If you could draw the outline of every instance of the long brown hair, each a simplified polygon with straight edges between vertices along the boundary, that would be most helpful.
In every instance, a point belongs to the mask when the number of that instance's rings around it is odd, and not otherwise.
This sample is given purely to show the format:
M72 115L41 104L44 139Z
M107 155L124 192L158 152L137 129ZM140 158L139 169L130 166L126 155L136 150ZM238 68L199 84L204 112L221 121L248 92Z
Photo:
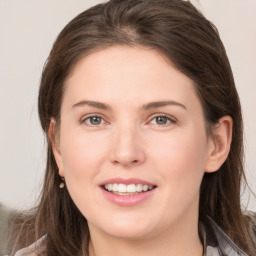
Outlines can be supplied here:
M47 234L46 242L46 256L87 255L89 232L86 219L78 210L69 195L68 191L59 189L60 180L50 141L48 137L48 133L51 117L60 122L60 112L63 93L65 89L65 81L78 61L83 57L99 49L115 45L141 46L152 49L156 49L172 62L177 68L195 82L197 93L203 107L207 132L211 137L211 130L221 117L227 115L231 116L233 120L233 131L231 148L228 158L217 172L205 174L201 185L199 211L199 218L201 222L206 222L206 215L211 216L231 238L234 242L250 255L255 255L252 242L249 237L245 219L241 210L240 201L240 188L242 180L246 181L243 166L243 131L241 109L232 73L225 49L221 41L217 30L190 2L178 0L112 0L106 3L97 5L85 11L72 20L61 32L56 40L45 65L42 75L38 101L39 115L42 127L46 136L48 148L46 171L40 202L37 208L26 220L20 222L22 226L20 238L16 248L22 247Z

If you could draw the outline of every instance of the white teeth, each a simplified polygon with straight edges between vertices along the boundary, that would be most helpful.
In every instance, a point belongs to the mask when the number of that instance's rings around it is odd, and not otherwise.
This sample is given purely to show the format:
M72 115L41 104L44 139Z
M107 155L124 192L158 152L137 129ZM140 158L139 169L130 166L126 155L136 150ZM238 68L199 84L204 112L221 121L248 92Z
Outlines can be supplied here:
M118 191L118 184L114 183L112 189L114 192Z
M142 190L142 186L143 188L142 184L137 184L136 189L137 192L141 192Z
M123 193L127 192L127 186L124 184L119 184L118 186L118 190L116 191L120 192L124 192Z
M115 183L113 184L107 184L104 186L106 190L110 191L108 192L113 192L117 193L121 195L124 195L126 193L138 193L143 191L145 192L154 188L154 186L150 185L151 186L139 184L129 184L127 185L123 184L119 184Z
M147 191L148 189L148 185L143 185L142 189L143 191Z
M132 193L136 192L136 185L134 184L129 184L127 187L127 191L125 192L132 192Z
M112 184L108 184L108 189L107 187L108 191L112 191L113 184L112 186Z

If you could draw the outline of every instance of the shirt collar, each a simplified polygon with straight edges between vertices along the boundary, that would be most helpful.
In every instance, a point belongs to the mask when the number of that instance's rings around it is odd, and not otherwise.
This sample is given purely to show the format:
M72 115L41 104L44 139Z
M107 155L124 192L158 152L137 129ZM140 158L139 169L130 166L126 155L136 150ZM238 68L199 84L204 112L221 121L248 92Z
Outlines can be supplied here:
M215 222L212 218L208 216L209 224L206 228L205 224L199 223L199 231L201 239L203 243L204 251L204 256L222 256L226 255L231 256L249 256L237 246L225 233Z

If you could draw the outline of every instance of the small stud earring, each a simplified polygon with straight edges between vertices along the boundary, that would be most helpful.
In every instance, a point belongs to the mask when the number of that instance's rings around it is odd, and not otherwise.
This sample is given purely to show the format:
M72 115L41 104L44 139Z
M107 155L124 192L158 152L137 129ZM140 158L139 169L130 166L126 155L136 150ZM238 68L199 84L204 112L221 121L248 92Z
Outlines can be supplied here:
M65 181L64 177L61 177L62 181L59 186L61 189L65 187L65 182L63 181Z

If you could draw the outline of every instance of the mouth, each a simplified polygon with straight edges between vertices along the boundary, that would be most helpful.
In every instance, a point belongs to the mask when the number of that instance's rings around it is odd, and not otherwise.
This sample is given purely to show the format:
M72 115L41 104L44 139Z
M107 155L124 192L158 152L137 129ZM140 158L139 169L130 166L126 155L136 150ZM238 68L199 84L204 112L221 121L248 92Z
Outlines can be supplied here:
M156 184L151 183L147 181L135 178L130 178L126 179L120 178L112 178L114 179L105 180L103 183L99 184L100 188L103 193L103 197L108 201L116 205L124 207L132 207L140 204L144 202L151 202L150 197L151 199L155 198L157 188Z
M156 187L157 186L144 184L138 183L127 184L119 183L108 183L101 186L104 190L110 193L122 196L128 196L141 194L155 189Z

